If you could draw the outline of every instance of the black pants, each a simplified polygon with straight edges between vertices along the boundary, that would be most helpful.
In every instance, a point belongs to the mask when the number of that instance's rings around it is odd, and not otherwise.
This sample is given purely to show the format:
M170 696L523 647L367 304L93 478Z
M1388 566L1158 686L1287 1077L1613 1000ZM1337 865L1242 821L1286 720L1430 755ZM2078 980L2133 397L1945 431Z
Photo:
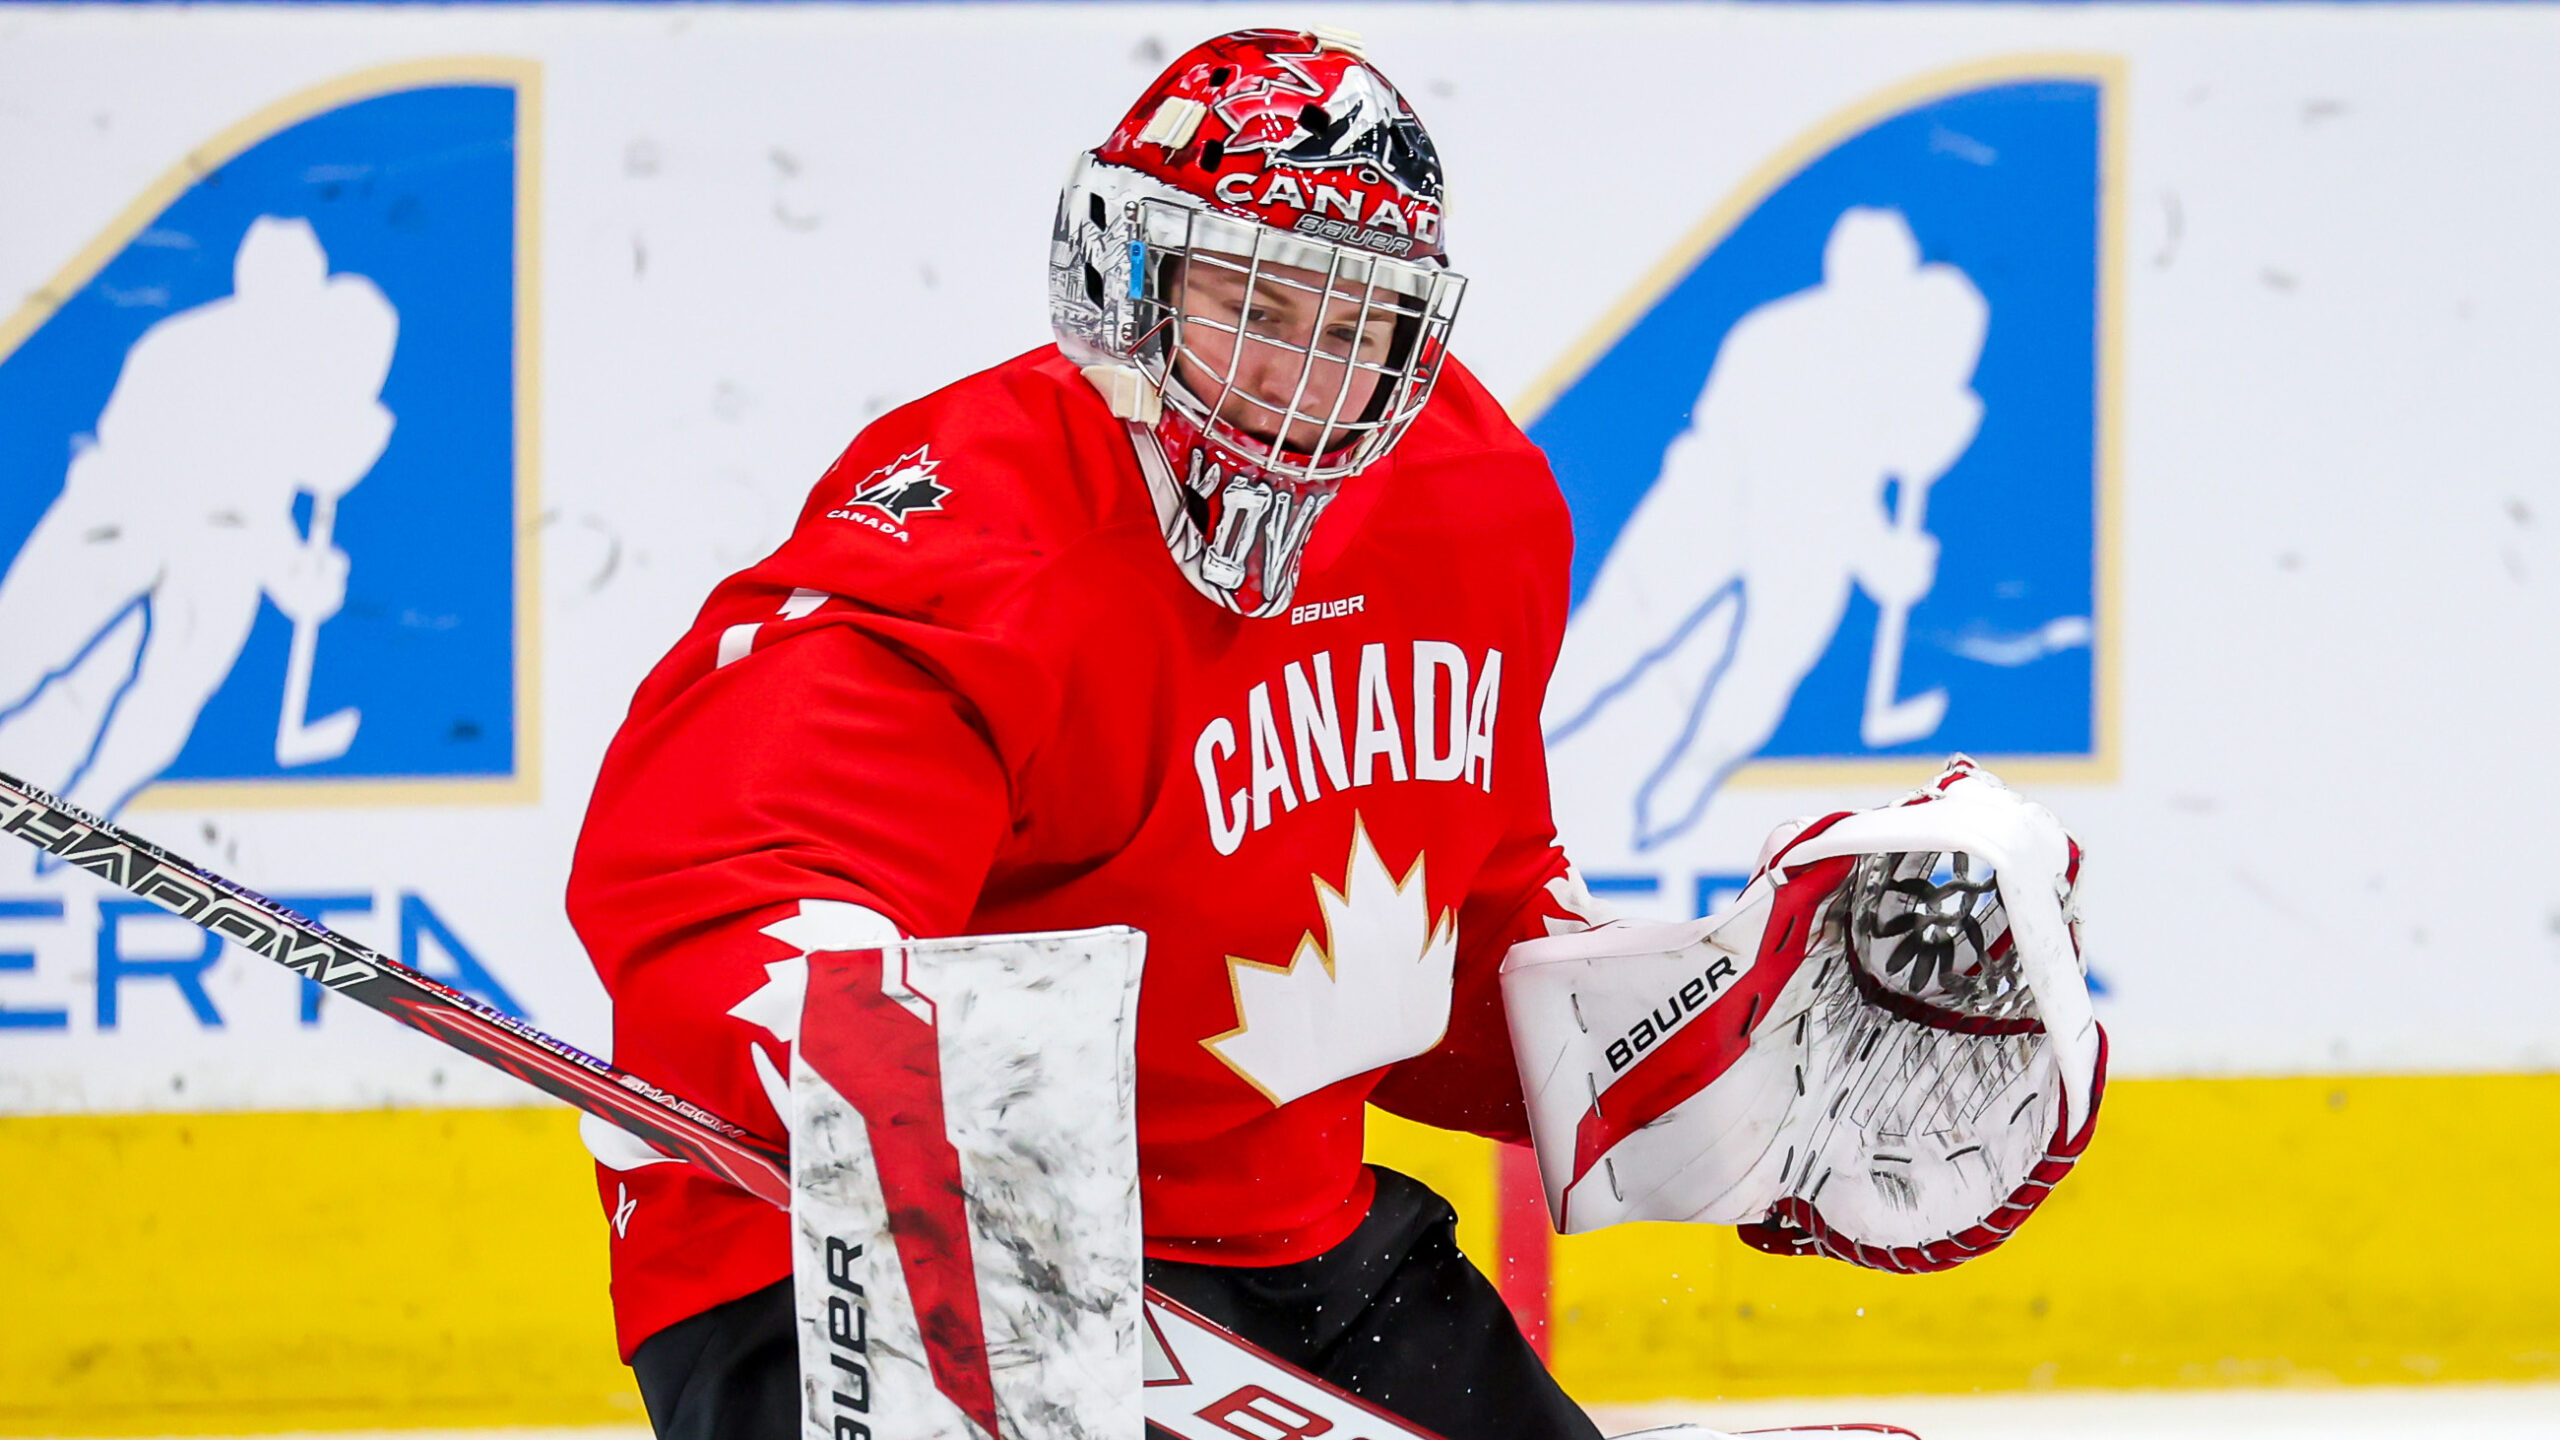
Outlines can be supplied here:
M1377 1201L1351 1237L1324 1254L1285 1266L1249 1268L1148 1260L1149 1284L1299 1367L1451 1440L1598 1440L1599 1431L1554 1382L1516 1327L1497 1291L1455 1247L1453 1210L1417 1180L1379 1168ZM790 1286L785 1281L680 1322L642 1342L632 1361L658 1440L798 1440L798 1370Z

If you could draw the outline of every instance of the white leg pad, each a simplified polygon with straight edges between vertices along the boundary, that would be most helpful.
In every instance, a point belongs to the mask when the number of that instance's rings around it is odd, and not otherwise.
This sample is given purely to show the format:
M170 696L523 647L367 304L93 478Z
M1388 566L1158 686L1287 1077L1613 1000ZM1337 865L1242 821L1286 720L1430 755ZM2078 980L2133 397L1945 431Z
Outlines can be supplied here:
M1081 932L900 942L882 949L813 953L792 1070L794 1274L806 1440L1142 1440L1142 1270L1134 1115L1134 1027L1144 936L1117 928Z

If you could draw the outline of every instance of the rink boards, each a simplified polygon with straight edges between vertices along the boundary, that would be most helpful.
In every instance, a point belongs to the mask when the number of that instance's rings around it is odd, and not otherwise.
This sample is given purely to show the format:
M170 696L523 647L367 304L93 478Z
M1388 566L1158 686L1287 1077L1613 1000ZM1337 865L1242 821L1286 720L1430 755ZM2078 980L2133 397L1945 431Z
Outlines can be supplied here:
M2085 842L2097 1002L2127 1084L2086 1170L2010 1254L1939 1282L1892 1282L1742 1254L1727 1238L1635 1229L1560 1246L1552 1260L1555 1357L1589 1399L1748 1391L2548 1374L2560 1347L2522 1300L2551 1276L2441 1239L2523 1227L2560 1181L2502 1137L2548 1126L2560 915L2538 819L2560 801L2544 718L2553 713L2560 293L2546 260L2555 6L1405 6L1337 9L1429 123L1452 176L1451 249L1472 283L1455 348L1549 452L1577 522L1575 692L1550 711L1560 825L1596 889L1634 912L1687 916L1718 903L1781 818L1886 799L1962 748L2051 803ZM0 577L17 592L0 654L0 768L36 768L157 837L543 1027L600 1048L608 1014L558 904L586 789L633 688L718 578L772 548L825 464L871 416L1045 339L1041 274L1057 177L1174 50L1245 16L1223 8L970 6L0 7ZM0 1428L320 1423L394 1413L521 1420L619 1415L580 1155L523 1093L67 873L0 860L0 1184L39 1190L11 1228ZM335 290L398 316L379 390L289 413L290 465L218 424L300 389L270 380L363 328L259 329L239 268L261 221L306 225ZM344 605L319 624L292 618L294 575L164 519L209 497L248 534L316 535L321 488L349 567ZM429 1284L380 1232L272 1203L321 1204L346 1183L425 1212L512 1300ZM1480 1146L1403 1138L1391 1151L1446 1178L1488 1247L1499 1202ZM147 1236L244 1238L259 1264L168 1273ZM419 1327L391 1346L355 1296L389 1293ZM122 571L71 543L106 529L133 538ZM378 457L347 449L376 404L391 420ZM1895 569L1918 532L1935 546L1926 585ZM1915 416L1853 444L1854 417Z
M2560 1199L2560 1165L2515 1136L2548 1125L2560 1088L2550 1075L2126 1082L2109 1091L2106 1140L2020 1237L1984 1263L1922 1280L1752 1253L1722 1230L1640 1225L1555 1242L1551 1356L1568 1390L1585 1403L2083 1387L2304 1386L2552 1379L2560 1327L2546 1299L2560 1279L2551 1248L2530 1241ZM640 1422L639 1399L614 1352L593 1180L568 1115L555 1109L0 1118L0 1253L9 1256L12 1304L0 1313L0 1433L54 1435ZM1505 1269L1490 1145L1373 1118L1371 1155L1442 1190L1461 1210L1460 1245L1490 1273ZM1844 1418L1817 1402L1782 1419Z

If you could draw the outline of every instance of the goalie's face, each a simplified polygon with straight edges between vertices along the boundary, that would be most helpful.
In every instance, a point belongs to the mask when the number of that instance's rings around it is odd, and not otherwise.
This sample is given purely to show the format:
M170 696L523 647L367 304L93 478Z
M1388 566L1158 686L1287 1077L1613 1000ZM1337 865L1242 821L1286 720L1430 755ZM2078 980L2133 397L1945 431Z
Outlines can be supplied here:
M1390 375L1398 322L1408 306L1370 286L1344 287L1323 271L1276 264L1243 264L1216 255L1196 255L1184 263L1178 289L1180 318L1172 376L1219 422L1277 449L1313 456L1328 455L1374 427L1376 402Z
M1340 485L1391 451L1425 412L1466 282L1446 267L1440 161L1417 117L1349 36L1255 29L1217 37L1176 58L1105 140L1072 167L1052 227L1049 295L1060 346L1129 426L1147 482L1169 517L1167 542L1184 573L1212 600L1245 615L1275 615L1287 606L1305 544Z

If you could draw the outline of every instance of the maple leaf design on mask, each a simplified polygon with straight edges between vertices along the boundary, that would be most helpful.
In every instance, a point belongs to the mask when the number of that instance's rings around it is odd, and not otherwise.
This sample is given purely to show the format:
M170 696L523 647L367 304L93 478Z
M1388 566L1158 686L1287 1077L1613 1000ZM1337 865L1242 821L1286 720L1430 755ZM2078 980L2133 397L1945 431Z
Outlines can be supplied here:
M1450 1012L1457 932L1452 912L1431 916L1421 853L1400 881L1392 874L1357 817L1344 883L1338 890L1320 877L1312 877L1326 941L1306 933L1286 967L1230 955L1227 962L1239 1021L1237 1028L1201 1043L1278 1106L1339 1081L1426 1052L1444 1036Z

